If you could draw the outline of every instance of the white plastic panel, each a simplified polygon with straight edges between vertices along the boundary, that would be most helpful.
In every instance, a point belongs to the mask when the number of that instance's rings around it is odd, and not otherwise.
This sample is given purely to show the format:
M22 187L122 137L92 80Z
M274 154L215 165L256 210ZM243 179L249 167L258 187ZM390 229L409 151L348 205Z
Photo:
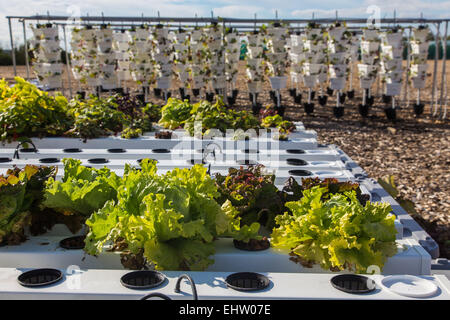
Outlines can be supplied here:
M122 269L119 254L114 252L105 252L96 257L85 254L83 250L66 250L58 246L59 242L66 236L41 236L32 238L19 246L8 246L0 248L0 267L35 268L60 268L64 269L71 265L76 265L81 268L96 269ZM307 268L290 261L288 253L281 252L273 248L264 251L252 252L239 250L234 247L231 239L219 239L216 243L216 254L211 257L215 262L206 271L228 272L236 271L271 272L308 273L330 273L330 270L323 270L318 266ZM406 248L387 261L382 272L384 274L398 274L429 275L431 271L431 257L413 240L397 240L398 246Z
M178 278L183 272L163 272L167 278L166 282L160 287L152 290L134 290L123 287L120 283L120 278L128 271L120 270L81 270L77 272L66 273L62 282L48 287L40 288L24 288L17 281L17 276L30 269L0 268L0 299L110 299L124 299L137 300L152 292L162 293L173 299L179 299L192 300L191 289L188 283L182 283L180 294L174 292L175 285ZM384 276L368 276L376 282L376 289L369 294L354 295L340 291L332 287L330 280L334 275L328 274L262 273L270 279L271 283L265 290L253 292L245 292L233 290L227 287L225 281L230 272L188 272L196 284L199 299L256 299L260 300L265 299L348 299L352 300L363 299L377 300L398 299L414 299L395 294L381 284ZM440 289L436 294L426 299L450 300L450 284L447 278L441 275L421 276L425 280L430 281Z

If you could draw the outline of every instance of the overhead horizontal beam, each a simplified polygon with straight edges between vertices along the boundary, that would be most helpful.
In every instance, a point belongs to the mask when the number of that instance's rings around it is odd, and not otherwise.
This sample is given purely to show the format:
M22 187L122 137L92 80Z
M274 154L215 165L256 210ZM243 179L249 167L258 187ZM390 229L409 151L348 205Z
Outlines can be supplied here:
M213 17L145 17L105 16L82 16L78 18L83 22L101 23L112 22L136 22L140 23L151 22L198 23L210 23L214 22L221 23L269 23L273 22L296 23L307 23L313 21L319 23L332 23L338 21L344 21L348 23L363 24L367 23L367 18L345 18L341 17L337 19L335 18L313 19L263 19L241 18ZM406 23L436 23L450 21L450 18L444 19L405 18L391 18L387 19L385 18L379 20L381 24ZM67 21L68 24L73 23L74 17L66 16L42 15L36 15L32 16L8 16L7 19L58 21Z

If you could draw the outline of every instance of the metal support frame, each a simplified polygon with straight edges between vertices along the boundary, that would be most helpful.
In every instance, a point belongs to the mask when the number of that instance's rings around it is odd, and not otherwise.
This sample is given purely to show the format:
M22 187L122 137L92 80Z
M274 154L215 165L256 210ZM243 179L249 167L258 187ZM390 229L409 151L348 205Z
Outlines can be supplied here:
M436 24L435 46L435 54L434 65L433 74L432 91L431 108L433 117L437 115L437 102L436 98L437 94L436 95L437 83L437 72L439 56L439 43L440 23Z
M443 118L445 118L446 114L446 109L444 112L443 109L444 102L446 105L447 95L446 71L447 49L447 45L448 25L448 21L446 21L445 24L444 35L442 38L443 51L442 64L441 84L440 95L440 100L439 115Z
M8 21L10 37L11 51L12 58L14 71L14 76L17 76L16 63L15 50L13 36L12 32L11 19L13 18L9 17L8 16Z
M28 80L30 77L29 57L28 56L28 46L26 34L26 29L25 20L22 20L23 27L24 45L24 51L26 66L26 70L27 76L26 80Z
M175 28L181 23L189 25L193 27L203 24L218 23L228 24L232 27L238 30L247 31L263 25L275 22L281 22L287 24L293 24L288 27L293 30L302 30L312 19L279 19L277 15L274 19L264 19L250 18L238 18L214 17L213 12L210 17L175 17L161 17L158 12L158 17L127 17L119 16L115 17L109 16L89 16L81 17L80 21L85 24L94 25L99 25L107 23L117 28L121 28L133 26L137 23L145 23L149 24L164 23ZM435 38L436 46L436 52L434 66L432 92L431 110L432 115L436 116L438 112L438 104L440 104L441 116L446 117L447 92L445 70L445 65L446 57L443 58L443 71L441 87L440 102L437 98L437 70L439 50L439 35L441 23L445 23L445 34L447 35L448 22L450 18L444 19L404 18L397 18L394 12L394 18L384 18L380 20L381 29L386 28L393 24L435 24L437 29ZM15 52L11 20L18 20L22 21L24 28L24 39L26 39L26 33L25 22L31 20L38 21L42 20L52 22L57 25L66 26L74 24L70 16L53 16L48 13L45 15L23 16L11 16L5 17L8 19L11 47L11 51L14 69L14 74L17 76ZM315 19L313 14L313 21L320 24L329 24L342 21L352 25L348 28L356 28L365 26L367 22L367 18L342 18L338 17L323 19ZM29 75L28 66L27 68L27 78ZM70 86L69 91L73 90Z
M68 85L70 96L71 99L73 96L72 86L71 81L70 75L71 69L71 65L69 57L68 50L67 41L66 30L65 26L62 26L63 30L64 42L65 53L66 59L66 68L68 83Z

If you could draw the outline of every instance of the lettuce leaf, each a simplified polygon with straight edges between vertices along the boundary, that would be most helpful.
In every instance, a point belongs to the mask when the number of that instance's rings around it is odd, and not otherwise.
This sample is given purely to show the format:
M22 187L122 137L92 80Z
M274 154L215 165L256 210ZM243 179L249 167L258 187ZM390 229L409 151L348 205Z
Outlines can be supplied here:
M57 181L51 177L48 181L44 193L43 207L52 208L66 215L79 215L87 217L94 212L102 208L108 200L113 200L117 198L117 194L116 190L120 184L120 178L113 172L106 168L100 169L88 168L81 165L81 161L73 159L63 159L65 169L62 181Z

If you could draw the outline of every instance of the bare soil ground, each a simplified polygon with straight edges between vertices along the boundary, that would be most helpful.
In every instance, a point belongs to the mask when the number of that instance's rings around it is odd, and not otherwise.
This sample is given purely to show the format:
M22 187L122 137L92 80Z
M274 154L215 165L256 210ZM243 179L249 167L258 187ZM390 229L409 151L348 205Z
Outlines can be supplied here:
M410 104L401 100L397 113L397 121L393 122L386 119L381 98L377 97L367 119L363 119L358 112L358 105L361 101L361 91L355 75L353 81L353 86L356 90L355 99L345 101L345 115L339 119L334 118L332 107L336 104L335 96L330 97L327 106L319 106L316 98L314 115L306 115L302 105L295 104L286 89L282 91L282 105L286 106L286 116L292 120L302 121L308 129L317 130L320 143L335 144L342 149L359 164L371 177L376 179L391 175L395 176L397 187L401 197L414 202L416 214L411 214L440 245L441 257L450 258L450 122L430 116L433 110L431 107L432 95L431 89L432 77L428 77L427 88L421 94L425 108L424 115L415 117L413 110L416 94L415 89L409 89ZM237 87L240 91L236 104L237 109L250 109L250 104L244 78L245 64L241 62L239 79ZM259 100L264 106L272 103L269 95L270 87L267 83L264 90L260 95ZM13 79L13 67L0 67L0 78ZM26 68L20 65L17 70L19 76L26 77ZM440 89L441 77L441 61L438 66L437 84ZM450 62L447 62L447 79L450 79ZM163 103L160 99L152 97L151 100L156 103ZM433 62L429 61L429 72L433 71ZM300 88L303 93L303 102L306 98L306 90ZM439 89L435 97L441 96ZM176 91L173 95L178 96Z

